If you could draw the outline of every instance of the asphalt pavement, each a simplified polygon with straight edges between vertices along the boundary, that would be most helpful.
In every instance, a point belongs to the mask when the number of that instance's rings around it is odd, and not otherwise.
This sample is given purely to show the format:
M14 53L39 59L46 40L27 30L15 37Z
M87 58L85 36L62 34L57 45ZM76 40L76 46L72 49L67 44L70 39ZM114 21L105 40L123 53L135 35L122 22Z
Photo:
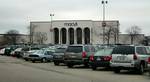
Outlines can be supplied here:
M47 63L42 63L38 62L34 63L25 61L21 59L13 58L15 57L0 56L0 82L150 82L150 78L147 72L143 75L139 75L133 72L124 71L119 74L116 74L112 72L113 71L107 69L101 68L96 71L91 70L93 69L82 67L84 66L77 66L73 68L66 68L68 67L62 64L61 66L54 66L53 62Z

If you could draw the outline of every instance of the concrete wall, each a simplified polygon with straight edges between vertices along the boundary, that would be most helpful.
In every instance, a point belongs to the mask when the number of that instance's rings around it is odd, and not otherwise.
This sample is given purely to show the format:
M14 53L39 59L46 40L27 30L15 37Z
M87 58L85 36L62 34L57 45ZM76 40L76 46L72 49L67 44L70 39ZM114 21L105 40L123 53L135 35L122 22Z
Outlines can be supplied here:
M67 31L67 33L69 28L73 28L76 31L77 28L81 28L83 32L84 28L87 28L87 26L90 30L90 43L95 44L102 44L103 42L103 36L102 36L103 34L102 21L98 21L86 20L54 20L56 21L52 21L52 25L51 26L51 22L44 22L46 21L41 22L43 21L39 22L41 21L36 22L32 22L30 23L31 28L35 28L31 31L35 33L32 34L35 34L39 32L44 33L46 34L48 39L43 43L47 43L45 44L50 43L54 43L54 36L53 33L54 35L53 31L54 33L53 29L55 28L58 28L59 29L59 33L62 28L66 28ZM107 29L111 27L112 28L117 28L119 31L119 22L117 21L106 21L106 25L107 24L105 28L105 31L109 30ZM34 43L36 43L35 38L33 35ZM114 43L113 39L112 41L111 39L110 43ZM83 42L84 38L82 41L84 45L84 40ZM49 30L52 28L52 31ZM76 38L75 39L75 44L76 42ZM68 37L67 35L67 39L68 41ZM61 39L61 38L62 37L58 38ZM59 42L60 44L62 43L60 42ZM75 36L76 37L76 33ZM106 41L105 42L106 44Z

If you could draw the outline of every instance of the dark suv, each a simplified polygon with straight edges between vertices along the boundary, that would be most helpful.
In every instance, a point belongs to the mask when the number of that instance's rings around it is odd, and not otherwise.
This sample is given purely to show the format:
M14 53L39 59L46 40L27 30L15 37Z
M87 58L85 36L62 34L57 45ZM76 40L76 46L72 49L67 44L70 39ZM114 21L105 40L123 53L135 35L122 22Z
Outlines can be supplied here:
M57 48L54 53L53 55L53 59L54 65L59 65L60 63L64 63L64 54L66 50L66 48Z
M68 46L68 47L66 51L64 56L65 62L69 68L74 66L75 65L79 65L84 64L87 68L89 65L89 59L90 55L94 53L95 52L95 48L91 45L72 45Z

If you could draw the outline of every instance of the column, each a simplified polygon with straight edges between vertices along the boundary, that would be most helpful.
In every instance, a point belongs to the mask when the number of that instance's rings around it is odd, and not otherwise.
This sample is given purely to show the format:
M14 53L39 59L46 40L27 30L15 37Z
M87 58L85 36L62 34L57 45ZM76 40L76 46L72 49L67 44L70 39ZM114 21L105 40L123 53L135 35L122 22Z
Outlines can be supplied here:
M82 28L82 44L85 44L84 37L85 39L84 34L84 28Z
M61 44L61 29L59 29L59 44Z
M76 30L77 29L74 29L74 44L77 44L77 38L76 33L77 35Z
M66 43L68 46L69 42L69 38L67 37L69 37L68 33L69 35L68 30L66 27Z

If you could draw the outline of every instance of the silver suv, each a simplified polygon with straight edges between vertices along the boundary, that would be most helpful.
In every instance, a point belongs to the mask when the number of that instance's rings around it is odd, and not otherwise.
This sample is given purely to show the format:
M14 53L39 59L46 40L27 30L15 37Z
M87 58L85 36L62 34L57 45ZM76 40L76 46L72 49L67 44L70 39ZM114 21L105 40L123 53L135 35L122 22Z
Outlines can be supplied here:
M148 67L147 64L147 59L150 55L150 51L149 47L143 46L117 46L119 47L115 47L113 50L112 55L111 66L113 69L115 73L119 73L121 69L124 69L129 70L131 69L136 70L139 72L137 73L143 74L144 70Z

